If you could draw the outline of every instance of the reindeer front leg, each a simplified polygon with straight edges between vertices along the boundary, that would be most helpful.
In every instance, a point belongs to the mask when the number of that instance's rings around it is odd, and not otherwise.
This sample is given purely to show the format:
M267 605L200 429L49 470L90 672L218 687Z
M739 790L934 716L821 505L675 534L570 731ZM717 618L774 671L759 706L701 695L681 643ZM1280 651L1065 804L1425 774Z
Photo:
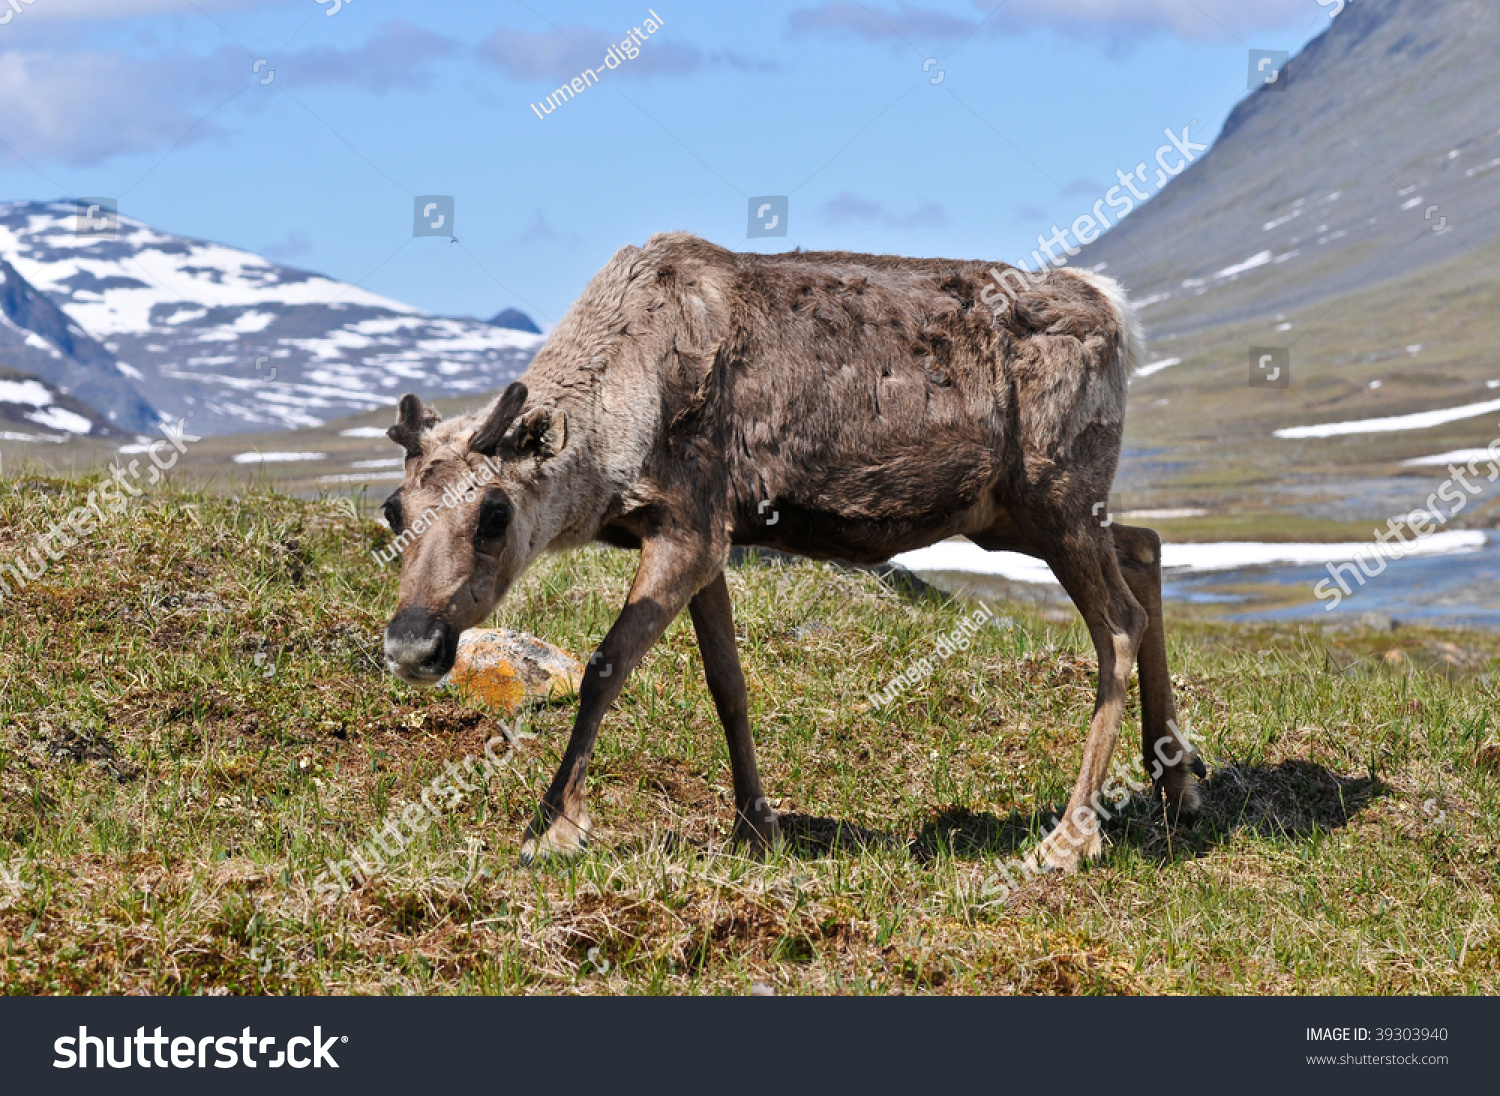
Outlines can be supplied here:
M748 712L746 686L735 639L732 605L723 570L693 597L689 606L703 659L706 679L725 732L732 774L736 815L732 840L758 853L780 842L777 814L766 799L760 780Z
M621 692L626 678L702 586L719 570L706 543L660 536L643 542L639 567L622 610L587 667L581 684L579 709L561 765L524 835L521 856L523 865L542 857L575 855L585 849L591 825L586 807L586 775L602 717Z

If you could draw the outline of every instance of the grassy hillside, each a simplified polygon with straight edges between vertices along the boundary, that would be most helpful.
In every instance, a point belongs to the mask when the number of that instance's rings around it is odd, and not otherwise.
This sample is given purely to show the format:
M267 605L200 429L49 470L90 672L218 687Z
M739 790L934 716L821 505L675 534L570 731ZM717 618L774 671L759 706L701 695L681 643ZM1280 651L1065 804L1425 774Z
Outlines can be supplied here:
M1273 437L1277 428L1368 419L1482 403L1500 398L1500 376L1492 349L1500 329L1500 249L1366 290L1276 315L1278 331L1267 324L1245 323L1152 340L1152 356L1182 362L1131 382L1125 453L1117 486L1131 506L1200 506L1211 510L1203 531L1211 537L1283 539L1280 529L1290 517L1359 522L1358 534L1329 529L1329 539L1366 539L1370 521L1410 512L1449 474L1440 466L1403 466L1404 460L1466 448L1483 448L1500 434L1500 412L1481 415L1435 427L1297 440ZM1249 388L1249 349L1251 345L1290 347L1293 381L1288 389ZM1491 487L1457 524L1488 527L1500 520L1500 496ZM1195 539L1186 528L1163 527L1168 540ZM1207 530L1228 518L1243 524L1243 530ZM1293 534L1314 541L1325 537L1304 528Z
M1003 619L887 710L871 711L865 698L956 626L962 605L904 600L869 576L815 565L743 567L731 575L763 774L792 840L765 864L725 852L730 805L728 764L688 622L679 621L646 660L606 723L591 781L595 848L582 862L527 871L517 866L518 837L564 746L572 705L535 712L500 749L499 770L382 873L344 897L313 892L320 873L417 797L436 775L503 732L496 718L450 695L414 690L383 674L375 656L396 583L367 553L388 534L331 503L278 496L183 494L161 484L0 606L0 981L7 991L188 993L748 992L757 981L784 993L1500 993L1500 930L1495 907L1500 781L1479 759L1495 736L1493 686L1500 636L1272 630L1173 619L1170 644L1182 710L1208 761L1207 816L1196 828L1169 830L1144 798L1110 824L1107 860L1079 875L1036 882L1004 899L997 870L1062 803L1079 761L1095 671L1082 629L1020 605L994 606ZM629 582L633 555L592 549L541 564L497 616L584 655L606 630ZM86 484L35 479L0 484L0 564L83 498Z

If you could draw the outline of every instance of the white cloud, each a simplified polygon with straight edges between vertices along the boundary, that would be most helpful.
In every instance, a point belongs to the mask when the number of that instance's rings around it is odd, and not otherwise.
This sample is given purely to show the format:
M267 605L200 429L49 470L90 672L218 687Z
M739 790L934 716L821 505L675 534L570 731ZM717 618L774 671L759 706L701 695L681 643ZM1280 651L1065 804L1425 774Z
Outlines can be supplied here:
M181 140L193 143L219 133L222 117L213 112L237 91L251 89L255 83L250 61L235 47L225 46L208 55L141 58L102 49L13 49L0 53L0 134L21 156L85 167L118 155L164 150ZM427 79L434 63L460 48L442 37L395 21L381 27L365 41L345 49L318 47L285 55L271 66L284 85L353 84L372 91L419 86ZM114 3L112 10L145 9L147 0L137 4Z
M189 132L202 115L189 109L185 101L206 89L193 71L199 66L166 59L146 61L98 50L69 53L8 51L0 55L0 131L19 153L80 166L91 164L117 154L137 152L168 146ZM191 136L201 137L213 131L212 121L200 124Z
M324 83L354 84L376 92L397 87L420 87L431 75L431 62L454 55L458 47L447 38L398 21L386 24L362 44L345 49L320 47L289 55L279 62L287 78L299 84Z
M991 2L978 5L983 9L999 8L990 21L991 29L1001 31L1023 27L1046 27L1079 36L1102 36L1116 41L1160 32L1189 40L1215 40L1259 29L1306 22L1319 10L1307 0L1196 0L1191 3L1180 0L1010 0L1004 3Z
M266 245L260 249L260 253L270 258L278 260L292 260L311 253L314 249L307 232L300 230L292 230L280 241Z
M497 28L477 46L478 55L514 80L565 80L603 64L607 49L625 42L629 32L611 33L585 26L571 25L546 32L527 32L505 27ZM705 68L726 68L744 72L769 72L778 69L775 63L761 58L748 58L732 50L705 51L648 37L640 46L633 43L619 53L630 54L613 72L631 76L679 76L693 74Z
M118 20L165 14L202 17L181 0L37 0L30 6L23 6L13 26L23 18L28 22L50 20ZM194 6L202 12L213 14L246 8L284 6L292 0L194 0Z
M792 34L825 33L842 37L861 37L871 40L881 40L948 38L959 39L971 32L978 21L966 13L959 15L902 2L892 9L858 3L853 0L830 0L815 7L800 9L791 13L788 20Z
M788 18L788 30L794 35L818 35L895 42L916 39L926 45L954 46L979 29L983 36L1014 34L1034 29L1049 29L1077 37L1102 39L1117 46L1151 34L1166 34L1193 41L1221 40L1262 29L1276 28L1307 21L1318 9L1308 0L1192 0L1012 0L976 0L971 6L942 9L899 2L894 5L865 4L847 0L827 0L819 5L795 10Z
M882 204L847 191L843 191L823 204L819 211L823 220L829 224L879 223L895 228L943 226L947 223L946 210L940 205L929 200L908 213L902 214L887 211Z

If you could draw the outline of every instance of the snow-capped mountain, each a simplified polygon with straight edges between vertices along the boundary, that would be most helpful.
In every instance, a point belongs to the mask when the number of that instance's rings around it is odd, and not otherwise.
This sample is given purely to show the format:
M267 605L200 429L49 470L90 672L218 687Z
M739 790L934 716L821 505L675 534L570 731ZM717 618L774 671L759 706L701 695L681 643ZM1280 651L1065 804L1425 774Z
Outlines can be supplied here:
M10 264L0 259L0 365L32 377L57 392L68 394L94 409L122 430L144 431L157 421L157 413L139 394L111 354L26 280ZM89 433L94 424L87 422L81 432Z
M0 441L63 442L77 437L119 435L118 429L87 405L37 377L6 369L0 367Z
M165 233L121 215L114 235L78 233L78 210L72 202L0 204L0 256L98 342L149 404L171 420L186 417L193 432L203 434L314 426L334 418L390 404L406 389L433 396L484 392L501 386L520 374L544 338L470 319L437 317L363 289L220 244ZM29 362L0 358L0 362L45 376Z

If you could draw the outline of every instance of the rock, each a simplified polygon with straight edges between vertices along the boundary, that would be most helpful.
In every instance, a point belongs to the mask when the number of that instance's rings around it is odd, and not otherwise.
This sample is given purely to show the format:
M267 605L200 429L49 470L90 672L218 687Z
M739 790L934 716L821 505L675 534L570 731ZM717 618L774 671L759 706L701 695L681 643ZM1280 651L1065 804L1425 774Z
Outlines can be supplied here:
M822 622L813 620L792 628L788 634L795 640L805 640L821 634L833 634L833 629Z
M578 691L583 675L583 666L561 649L526 633L507 629L470 629L460 635L454 667L438 684L465 692L484 703L512 716L523 707L567 697Z
M1394 649L1387 650L1383 656L1383 661L1389 664L1399 664L1406 661L1405 656L1401 650L1392 648Z
M774 988L763 982L756 981L751 984L750 996L777 996L778 994Z

